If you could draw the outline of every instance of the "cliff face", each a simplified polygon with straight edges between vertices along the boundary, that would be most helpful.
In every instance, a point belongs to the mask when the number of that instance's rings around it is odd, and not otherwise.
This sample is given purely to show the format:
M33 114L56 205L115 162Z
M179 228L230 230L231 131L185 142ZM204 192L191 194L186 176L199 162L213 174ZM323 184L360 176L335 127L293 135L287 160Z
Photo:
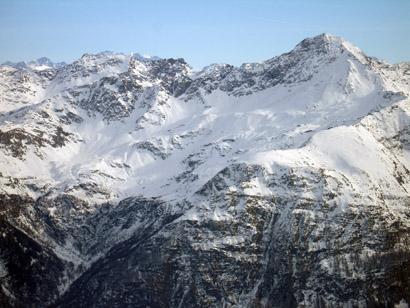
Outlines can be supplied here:
M0 72L1 109L0 120L0 202L0 303L6 307L383 307L410 304L410 103L410 64L392 65L366 56L356 47L340 38L324 34L303 41L291 52L261 63L249 63L237 68L229 65L212 65L200 71L194 70L182 59L140 61L131 56L108 53L84 56L74 63L57 68L38 71L2 66Z

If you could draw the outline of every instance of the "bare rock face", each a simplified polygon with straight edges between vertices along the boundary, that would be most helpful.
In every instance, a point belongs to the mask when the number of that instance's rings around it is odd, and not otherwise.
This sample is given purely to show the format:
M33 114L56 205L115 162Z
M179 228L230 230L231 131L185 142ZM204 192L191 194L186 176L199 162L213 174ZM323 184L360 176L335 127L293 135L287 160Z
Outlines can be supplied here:
M0 306L6 307L404 307L410 305L410 64L391 65L367 56L355 46L338 37L324 34L303 40L291 52L260 63L248 63L236 68L226 64L214 64L200 71L192 69L183 59L150 59L107 52L96 55L87 54L72 64L54 65L43 61L48 68L40 70L30 66L0 65Z

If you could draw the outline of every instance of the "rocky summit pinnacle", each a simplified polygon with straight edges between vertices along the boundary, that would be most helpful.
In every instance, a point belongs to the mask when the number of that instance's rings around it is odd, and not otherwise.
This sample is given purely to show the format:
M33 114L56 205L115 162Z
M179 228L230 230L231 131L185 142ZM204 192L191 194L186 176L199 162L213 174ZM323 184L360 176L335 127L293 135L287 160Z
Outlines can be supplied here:
M303 41L290 52L259 63L246 63L238 67L227 64L213 64L201 70L192 69L183 59L158 59L113 53L87 54L75 62L59 67L48 64L44 70L8 65L0 67L0 307L388 307L408 307L410 290L410 62L394 65L366 56L358 47L339 37L323 34Z

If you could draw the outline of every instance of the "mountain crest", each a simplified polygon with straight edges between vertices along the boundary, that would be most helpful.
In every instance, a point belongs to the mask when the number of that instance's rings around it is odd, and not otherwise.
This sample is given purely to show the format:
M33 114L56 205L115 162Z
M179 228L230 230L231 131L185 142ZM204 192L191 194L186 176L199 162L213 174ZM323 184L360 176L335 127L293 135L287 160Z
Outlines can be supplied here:
M292 52L310 53L312 52L318 55L323 55L331 57L337 57L346 52L352 55L360 61L360 62L365 63L366 61L366 57L364 53L358 47L346 40L340 37L328 33L324 33L317 36L311 38L307 38L300 42L295 48Z

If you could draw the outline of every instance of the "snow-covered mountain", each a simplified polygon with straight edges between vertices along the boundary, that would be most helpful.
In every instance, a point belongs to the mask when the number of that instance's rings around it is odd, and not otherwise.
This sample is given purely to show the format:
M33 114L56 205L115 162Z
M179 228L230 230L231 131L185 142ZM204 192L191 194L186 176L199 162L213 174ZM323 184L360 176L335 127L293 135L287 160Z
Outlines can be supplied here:
M144 55L139 54L141 53L132 53L130 56L137 60L145 62L161 60L162 59L156 56ZM110 54L113 55L124 55L123 53L119 53L119 54L112 51L105 51L98 54L97 54L98 56Z
M65 62L61 62L55 63L46 57L43 57L38 59L30 61L13 62L9 61L2 64L4 66L8 66L16 68L22 68L30 70L39 71L51 69L55 69L63 67L68 64ZM142 55L139 53L134 53L130 56L132 56L136 59L144 62L155 61L162 59L160 57L147 55ZM102 56L108 54L115 55L119 55L111 51L105 51L98 54L98 56Z
M339 37L323 34L303 41L290 52L260 63L247 63L238 68L225 64L212 65L200 71L192 69L183 59L158 59L143 61L137 57L106 52L95 55L87 54L72 64L42 71L6 66L0 66L0 235L0 302L3 306L116 307L406 307L410 302L410 62L394 65L366 56L360 49Z
M38 59L30 61L12 62L8 61L2 64L2 65L6 66L10 66L16 68L22 68L34 70L39 71L48 69L59 68L68 65L64 62L55 63L50 60L50 59L46 57L43 57Z

